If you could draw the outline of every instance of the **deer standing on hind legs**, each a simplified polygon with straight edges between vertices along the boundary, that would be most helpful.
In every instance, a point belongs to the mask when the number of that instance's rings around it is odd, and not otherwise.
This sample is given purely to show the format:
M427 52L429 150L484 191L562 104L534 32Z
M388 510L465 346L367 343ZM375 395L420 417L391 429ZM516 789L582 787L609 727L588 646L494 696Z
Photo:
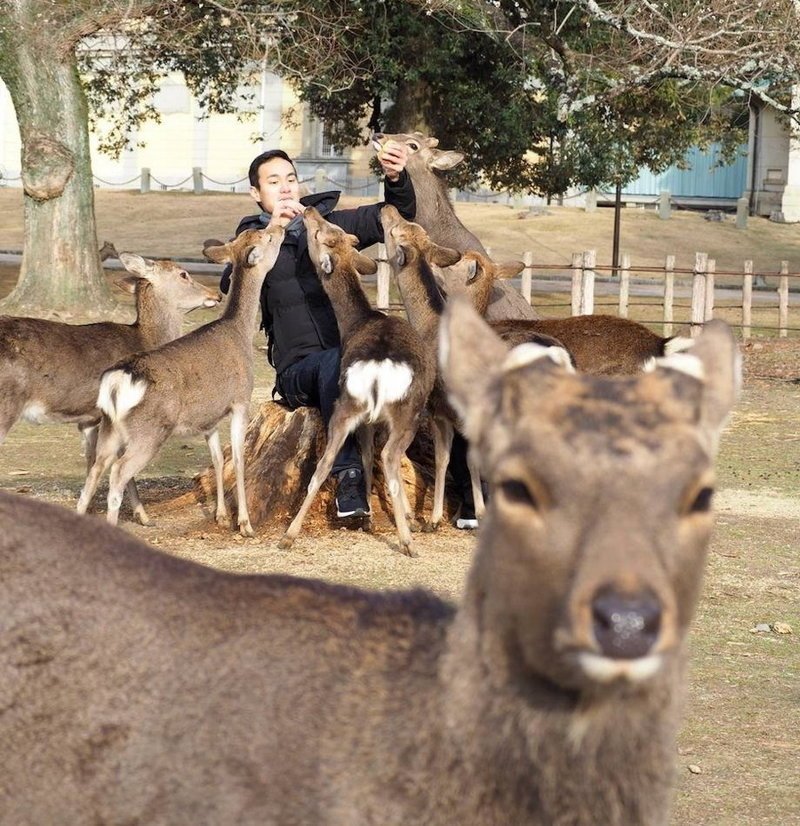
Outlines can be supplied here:
M328 429L327 444L310 483L302 506L281 540L280 548L289 548L299 533L308 510L321 486L328 477L337 454L348 435L358 427L367 496L371 493L375 424L385 422L390 431L381 457L392 503L401 552L415 557L408 521L410 509L403 485L400 462L415 435L436 375L435 355L408 322L373 309L361 285L359 275L376 273L377 263L355 250L359 239L322 218L316 209L308 206L304 213L310 256L335 313L342 343L340 375L340 391Z
M253 335L262 282L276 261L284 235L284 228L270 225L266 229L246 231L226 246L205 248L204 255L216 263L233 262L233 285L223 316L156 350L123 360L103 374L97 402L103 413L96 458L79 499L78 513L85 513L102 473L111 465L107 520L116 525L123 490L132 477L145 467L171 433L204 433L215 470L217 497L215 521L221 525L229 524L223 486L223 458L217 424L226 415L231 414L231 450L235 469L239 528L243 536L254 536L248 513L244 483L244 438L253 386Z

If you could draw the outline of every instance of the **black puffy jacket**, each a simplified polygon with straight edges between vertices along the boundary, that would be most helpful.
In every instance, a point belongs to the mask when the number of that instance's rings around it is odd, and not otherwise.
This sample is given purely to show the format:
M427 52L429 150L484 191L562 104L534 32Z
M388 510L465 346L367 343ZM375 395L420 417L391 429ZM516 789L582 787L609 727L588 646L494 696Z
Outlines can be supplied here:
M340 338L334 312L309 257L305 230L301 221L297 227L287 231L276 263L268 274L261 293L262 326L267 334L269 359L278 374L310 353L339 346ZM305 196L299 200L305 206L314 206L327 220L359 238L359 250L383 240L383 230L380 220L380 212L383 202L351 209L334 210L341 193L333 191ZM413 186L405 170L397 182L384 181L385 203L394 205L407 220L414 219L416 203ZM263 213L243 218L236 231L237 235L248 229L261 229L269 223L270 214ZM224 271L220 287L224 293L229 289L231 266Z

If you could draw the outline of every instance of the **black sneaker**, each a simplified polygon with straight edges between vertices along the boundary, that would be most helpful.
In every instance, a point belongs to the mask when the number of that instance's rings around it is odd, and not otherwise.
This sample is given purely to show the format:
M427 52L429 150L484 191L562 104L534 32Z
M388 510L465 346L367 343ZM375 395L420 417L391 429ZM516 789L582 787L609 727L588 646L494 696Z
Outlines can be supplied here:
M335 499L338 517L343 518L359 516L367 516L371 513L365 489L363 473L359 468L350 468L340 473L338 477L338 484Z

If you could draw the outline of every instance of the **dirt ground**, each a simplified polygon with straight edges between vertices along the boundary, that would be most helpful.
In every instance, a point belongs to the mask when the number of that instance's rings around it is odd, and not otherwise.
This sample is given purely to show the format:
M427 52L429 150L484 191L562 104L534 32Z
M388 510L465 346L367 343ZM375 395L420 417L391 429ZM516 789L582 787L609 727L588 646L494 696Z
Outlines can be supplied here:
M800 451L800 338L754 340L744 347L745 381L743 395L724 435L718 465L717 522L702 600L692 630L692 665L685 719L675 757L679 779L672 820L675 826L736 826L740 824L800 824ZM283 526L260 530L253 540L217 528L206 507L196 504L173 505L177 497L193 490L193 476L206 468L209 459L203 438L172 438L141 478L142 497L156 523L151 529L125 522L123 528L166 551L222 569L246 572L281 572L324 578L371 588L427 587L457 602L476 537L447 526L436 534L418 535L419 559L409 559L397 553L394 532L387 523L374 531L320 530L304 533L289 552L276 548ZM77 431L65 426L36 426L20 422L0 449L0 488L74 507L83 479L84 468ZM269 397L273 376L257 349L257 386L252 408ZM12 287L13 267L0 270L0 297ZM104 510L104 488L100 489L98 510ZM239 195L237 215L248 210ZM792 633L773 631L784 623ZM769 626L771 630L755 632L757 625ZM200 235L213 235L205 224ZM3 234L0 247L9 249Z

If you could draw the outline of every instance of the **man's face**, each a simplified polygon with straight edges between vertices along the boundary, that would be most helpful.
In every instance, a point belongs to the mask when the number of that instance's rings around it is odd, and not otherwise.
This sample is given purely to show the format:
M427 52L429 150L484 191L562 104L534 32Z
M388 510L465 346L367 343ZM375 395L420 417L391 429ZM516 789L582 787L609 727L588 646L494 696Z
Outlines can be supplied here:
M299 184L297 175L291 163L282 158L277 157L269 160L260 166L258 176L259 184L258 188L251 186L250 191L251 197L262 205L263 209L270 214L274 213L279 200L299 200Z

